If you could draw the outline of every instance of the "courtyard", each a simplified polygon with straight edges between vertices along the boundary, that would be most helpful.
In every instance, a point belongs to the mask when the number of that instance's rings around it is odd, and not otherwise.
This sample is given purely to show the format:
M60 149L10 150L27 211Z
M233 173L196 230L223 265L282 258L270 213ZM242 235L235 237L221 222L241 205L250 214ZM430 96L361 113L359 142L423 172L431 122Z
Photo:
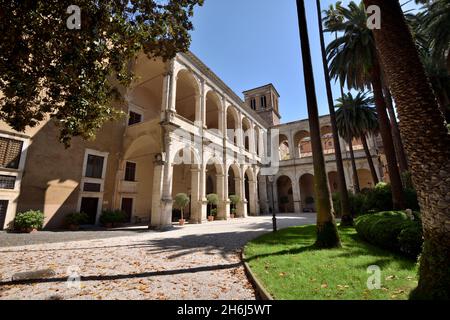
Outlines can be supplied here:
M255 299L255 293L245 274L240 257L241 248L249 241L272 230L272 216L260 216L179 227L175 224L174 229L165 232L147 231L143 228L133 228L117 231L44 232L48 243L40 243L40 232L26 235L18 234L0 233L0 299L118 299L122 300L139 299L232 299ZM315 223L315 214L308 213L303 215L285 214L278 216L278 228L284 228ZM12 284L11 279L15 273L52 268L54 275L49 278L32 280L26 283ZM79 286L67 282L69 276L73 277L78 275L82 277ZM8 246L8 243L23 243L23 236L28 237L28 245ZM96 239L90 235L95 232L99 235Z

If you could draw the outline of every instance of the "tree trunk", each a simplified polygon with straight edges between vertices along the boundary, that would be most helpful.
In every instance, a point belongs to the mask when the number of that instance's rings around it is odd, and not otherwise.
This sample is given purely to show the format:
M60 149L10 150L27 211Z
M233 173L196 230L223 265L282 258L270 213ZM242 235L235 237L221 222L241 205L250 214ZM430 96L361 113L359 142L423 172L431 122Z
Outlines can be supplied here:
M317 102L309 41L306 16L304 2L304 0L297 0L297 8L303 64L303 68L307 101L313 158L314 174L314 182L316 198L317 222L317 233L316 246L323 248L327 248L340 247L340 241L333 212L332 202L328 184L325 163L322 146Z
M400 132L396 118L393 104L393 100L389 89L385 84L384 89L385 97L390 120L392 137L393 137L394 146L399 166L401 174L408 171L408 166L403 144L401 139Z
M354 154L352 142L351 138L349 142L348 141L350 152L352 169L353 173L353 184L355 193L360 193L359 177L358 176L356 164Z
M379 181L373 161L372 156L369 149L366 136L365 135L361 137L364 149L368 163L374 184L375 185L376 185L380 182Z
M411 298L428 299L450 299L450 160L450 136L445 126L445 122L418 54L398 1L374 0L364 0L366 6L373 5L379 6L383 15L382 29L374 31L376 45L397 106L400 122L400 131L404 144L414 184L417 189L422 219L424 239L423 251L420 259L419 276L419 283Z
M347 225L345 226L353 225L353 221L350 209L350 205L344 170L342 155L336 121L336 117L332 92L328 65L326 57L325 41L324 41L322 21L322 13L320 4L320 0L316 0L317 9L319 25L320 42L322 55L322 60L326 85L327 94L333 138L337 171L338 184L338 188L340 196L341 214L342 212L341 225Z
M405 209L405 203L402 183L397 162L389 121L386 110L387 110L386 104L382 90L381 73L379 62L375 57L371 71L372 75L372 84L379 125L380 132L383 142L384 152L386 156L390 181L391 181L391 186L394 209Z

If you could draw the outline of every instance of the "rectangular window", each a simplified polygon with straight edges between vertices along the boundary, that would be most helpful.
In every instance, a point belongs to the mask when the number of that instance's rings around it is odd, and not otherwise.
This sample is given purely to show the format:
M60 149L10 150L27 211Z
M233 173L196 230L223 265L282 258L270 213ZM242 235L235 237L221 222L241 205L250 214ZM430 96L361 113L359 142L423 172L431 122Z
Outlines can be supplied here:
M261 96L261 106L262 108L266 108L267 105L266 96Z
M95 183L84 183L83 191L88 192L100 192L101 190L101 184Z
M125 175L125 181L130 181L134 182L135 181L136 171L136 163L130 162L126 162Z
M0 189L9 189L13 190L15 187L15 185L16 177L14 176L0 175Z
M23 141L6 138L4 137L0 137L0 167L14 169L18 169L20 161L21 153L22 151Z
M129 118L128 125L130 126L141 122L142 120L142 115L138 113L131 111L129 113Z
M251 108L252 110L256 110L256 99L251 99L250 104L251 104Z
M104 159L104 157L89 154L87 159L86 170L85 176L88 177L93 178L102 179Z

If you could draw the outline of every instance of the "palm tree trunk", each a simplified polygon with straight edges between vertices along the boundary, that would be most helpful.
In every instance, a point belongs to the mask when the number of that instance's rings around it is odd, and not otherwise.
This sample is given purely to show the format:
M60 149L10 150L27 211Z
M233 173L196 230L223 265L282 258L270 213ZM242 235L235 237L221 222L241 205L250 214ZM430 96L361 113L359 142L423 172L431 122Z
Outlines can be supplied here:
M377 58L374 58L372 69L372 83L373 91L378 118L380 132L383 142L384 151L386 156L390 181L391 181L391 186L394 209L405 209L405 203L402 183L397 162L389 121L386 110L387 108L382 89L381 72L379 62Z
M356 164L355 160L353 147L351 138L349 142L348 141L350 152L352 169L353 173L353 181L354 189L355 193L360 193L359 177L358 176Z
M376 185L380 182L379 181L373 161L372 156L369 149L366 136L364 134L361 138L362 140L363 146L366 156L374 184L375 185Z
M398 125L393 105L393 100L389 89L385 84L384 88L384 92L391 126L391 131L393 139L396 155L401 173L408 171L408 166L406 156L404 150L403 142L402 142Z
M324 248L340 247L340 241L333 212L331 197L328 184L320 131L319 117L311 57L304 0L297 0L297 8L303 64L303 68L305 84L311 139L313 157L314 175L314 182L316 198L317 224L317 233L316 246Z
M350 205L344 170L342 155L336 121L336 116L335 112L333 95L332 94L331 83L326 55L325 43L323 34L322 17L322 13L320 4L320 0L316 0L319 25L320 42L322 55L322 60L326 85L327 94L333 138L335 153L335 157L337 170L338 186L340 196L341 214L342 212L341 225L347 225L345 226L353 225L353 221L350 209Z
M383 15L382 28L374 31L376 45L394 97L400 119L400 129L412 175L413 181L417 190L421 211L424 239L423 251L420 260L418 288L412 293L411 298L430 299L450 299L450 158L450 136L447 131L442 113L438 110L438 105L418 54L398 1L374 0L364 0L366 6L373 5L379 6Z

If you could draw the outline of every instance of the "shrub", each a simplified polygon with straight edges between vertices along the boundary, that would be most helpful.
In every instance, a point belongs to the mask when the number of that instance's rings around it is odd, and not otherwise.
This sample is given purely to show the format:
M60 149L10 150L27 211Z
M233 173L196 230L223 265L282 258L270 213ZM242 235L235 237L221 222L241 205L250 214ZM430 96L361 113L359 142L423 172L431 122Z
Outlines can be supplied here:
M219 201L219 198L217 194L211 193L213 194L208 194L207 197L208 204L213 205L217 205Z
M393 251L402 253L410 257L416 258L420 251L422 243L422 237L421 224L420 219L410 220L404 211L387 211L369 215L365 215L358 217L355 221L355 228L359 235L368 242L383 248Z
M111 223L112 224L121 223L125 222L126 216L125 212L121 210L104 210L101 215L100 217L100 221L103 225Z
M79 225L87 223L89 220L89 218L87 214L82 212L74 212L76 213L71 213L66 216L65 221L67 225Z
M215 208L210 211L210 216L217 216L217 208Z
M365 213L363 209L366 197L364 194L353 194L353 193L349 191L348 196L349 194L349 199L350 211L352 215L358 215L363 214ZM341 198L339 193L334 193L332 196L334 209L337 216L342 216L341 207Z
M361 209L364 213L373 212L378 212L392 210L393 208L392 198L392 194L390 185L382 182L381 182L376 185L374 189L366 191L364 204Z
M240 197L237 195L230 195L229 198L234 208L236 208L236 206L240 201Z
M40 211L29 210L29 211L24 212L16 214L16 216L14 220L14 224L15 228L20 229L25 229L29 228L34 229L42 229L44 221L44 214Z

